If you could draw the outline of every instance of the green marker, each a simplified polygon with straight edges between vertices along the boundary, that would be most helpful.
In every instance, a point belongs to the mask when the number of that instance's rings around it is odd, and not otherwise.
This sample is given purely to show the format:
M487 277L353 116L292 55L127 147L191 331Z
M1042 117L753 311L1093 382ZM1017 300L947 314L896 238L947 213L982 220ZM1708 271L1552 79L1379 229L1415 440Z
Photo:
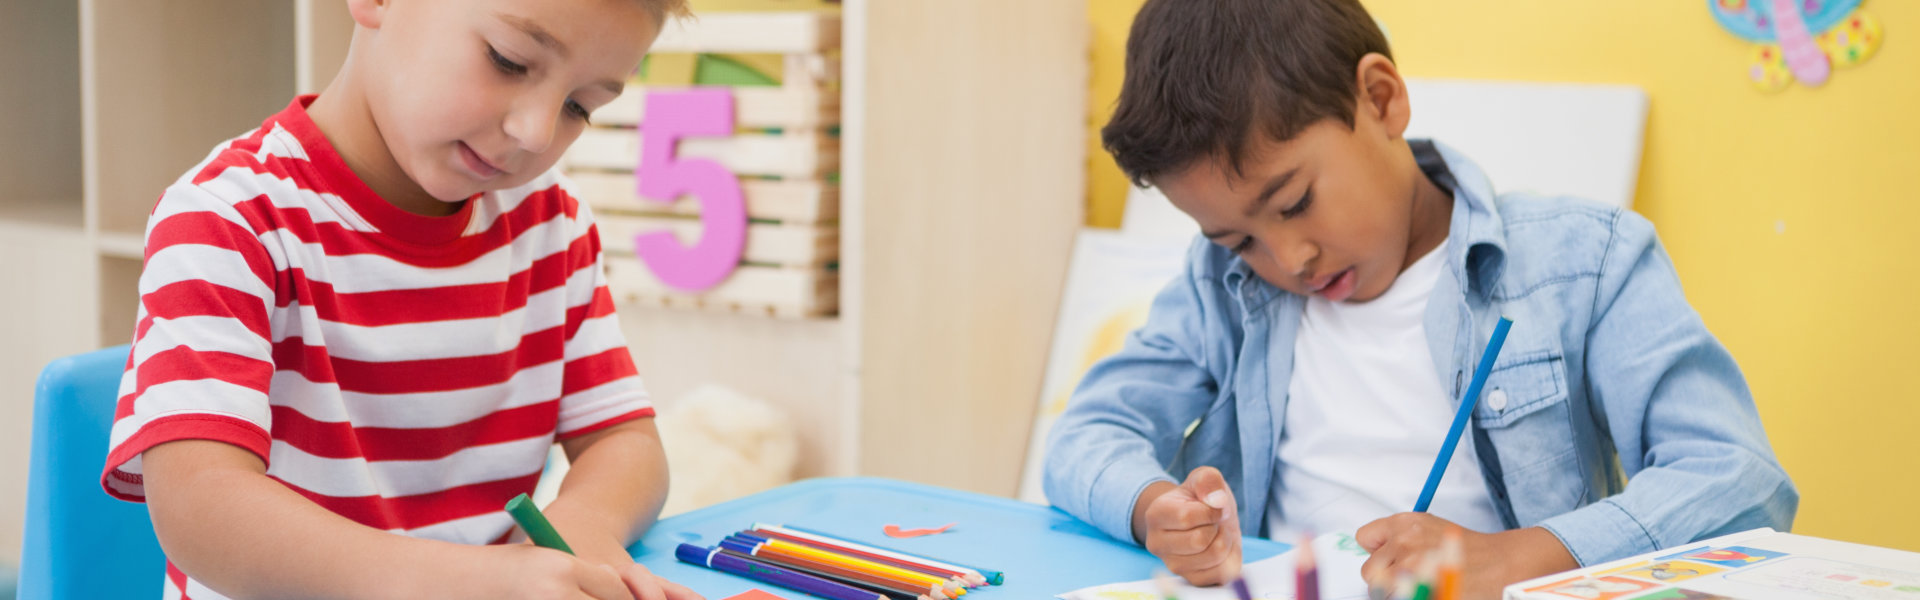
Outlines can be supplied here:
M522 493L507 502L505 509L513 519L528 535L535 544L542 547L560 550L569 554L575 554L567 544L526 494Z

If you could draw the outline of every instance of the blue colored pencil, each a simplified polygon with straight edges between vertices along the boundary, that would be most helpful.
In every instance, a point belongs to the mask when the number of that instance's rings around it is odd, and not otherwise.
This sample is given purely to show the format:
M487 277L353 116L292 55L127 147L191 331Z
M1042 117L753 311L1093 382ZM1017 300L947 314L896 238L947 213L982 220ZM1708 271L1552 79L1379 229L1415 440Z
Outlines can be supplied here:
M1502 317L1497 324L1478 365L1465 395L1461 400L1447 435L1414 508L1414 512L1426 512L1449 463L1461 436L1466 428L1469 418L1476 404L1481 390L1490 374L1491 368L1502 348L1512 323L1510 319Z
M886 596L874 592L809 575L760 561L731 550L704 547L683 543L676 549L676 557L683 562L702 566L831 600L889 600Z

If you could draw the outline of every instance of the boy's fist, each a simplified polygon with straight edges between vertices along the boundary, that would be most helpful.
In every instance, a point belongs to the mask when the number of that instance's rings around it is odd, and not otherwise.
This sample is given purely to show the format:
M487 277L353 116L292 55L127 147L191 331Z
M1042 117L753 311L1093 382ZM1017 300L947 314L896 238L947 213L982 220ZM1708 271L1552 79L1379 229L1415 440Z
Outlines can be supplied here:
M1185 482L1178 486L1163 482L1150 485L1138 500L1133 530L1148 551L1164 561L1170 571L1196 585L1213 585L1227 582L1238 576L1242 560L1241 534L1235 498L1220 473L1212 467L1201 467L1191 472Z

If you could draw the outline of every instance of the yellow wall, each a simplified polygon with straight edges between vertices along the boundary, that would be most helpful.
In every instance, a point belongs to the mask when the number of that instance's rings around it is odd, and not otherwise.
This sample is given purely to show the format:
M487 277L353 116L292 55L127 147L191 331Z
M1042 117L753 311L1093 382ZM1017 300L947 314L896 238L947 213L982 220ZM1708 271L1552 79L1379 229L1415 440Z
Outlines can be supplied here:
M1796 532L1920 551L1920 413L1920 219L1920 63L1920 2L1869 0L1864 8L1881 19L1890 40L1869 63L1836 73L1825 87L1764 96L1741 79L1751 46L1719 28L1699 0L1637 0L1518 2L1507 0L1363 0L1388 29L1402 71L1410 76L1623 83L1641 86L1651 97L1651 113L1635 208L1658 226L1696 308L1736 356L1749 379L1776 451L1803 494ZM1089 222L1117 227L1126 189L1124 179L1097 145L1097 132L1118 93L1126 33L1139 0L1088 0L1094 35L1090 139Z

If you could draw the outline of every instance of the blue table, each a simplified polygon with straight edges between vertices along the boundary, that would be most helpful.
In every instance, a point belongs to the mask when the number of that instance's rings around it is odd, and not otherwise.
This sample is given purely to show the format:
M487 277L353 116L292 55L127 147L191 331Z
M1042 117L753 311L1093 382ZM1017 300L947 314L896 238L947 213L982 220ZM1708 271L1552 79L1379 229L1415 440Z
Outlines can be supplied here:
M885 479L842 478L808 480L661 520L629 551L650 570L717 600L757 587L796 600L807 596L677 561L672 551L682 542L708 546L757 522L788 525L829 533L851 540L1007 573L1004 585L978 589L967 600L1038 600L1091 585L1148 578L1160 562L1141 548L1113 540L1091 526L1053 508L995 497ZM882 527L891 523L907 529L959 524L944 534L898 540L884 535ZM1278 555L1289 546L1262 539L1247 538L1243 547L1246 561Z

